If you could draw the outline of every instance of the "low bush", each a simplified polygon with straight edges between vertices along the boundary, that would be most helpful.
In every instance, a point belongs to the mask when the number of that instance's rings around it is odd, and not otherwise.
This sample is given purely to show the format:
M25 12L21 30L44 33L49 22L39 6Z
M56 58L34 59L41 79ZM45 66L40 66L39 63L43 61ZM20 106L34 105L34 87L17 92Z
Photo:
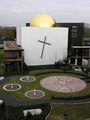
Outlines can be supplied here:
M45 120L46 116L47 116L51 109L51 107L49 103L37 104L32 105L20 106L6 106L4 102L1 106L0 104L0 119L2 120L6 119L4 120L8 119L6 120L17 120L15 119L20 120L31 120L29 119L33 120L37 120L38 117L38 120ZM37 109L35 108L39 108L43 111L42 112L40 115L36 115L32 116L32 115L28 113L26 117L24 116L23 111L24 110L33 109Z
M83 99L90 98L90 94L88 95L83 96L79 96L75 97L77 96L73 97L72 96L68 97L63 98L65 97L54 97L53 95L51 99L56 100L76 100Z

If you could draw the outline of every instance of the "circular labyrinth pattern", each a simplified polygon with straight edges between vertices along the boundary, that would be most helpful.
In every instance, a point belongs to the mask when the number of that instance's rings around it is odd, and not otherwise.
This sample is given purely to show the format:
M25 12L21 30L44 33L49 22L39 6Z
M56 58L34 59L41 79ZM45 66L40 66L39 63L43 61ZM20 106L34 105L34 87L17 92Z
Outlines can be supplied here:
M21 85L17 84L8 84L4 86L3 89L7 91L15 91L20 89L21 87Z
M35 80L35 78L31 76L23 76L25 77L21 77L20 80L24 82L31 82Z
M74 92L79 91L85 88L86 87L86 83L83 81L79 79L74 77L64 76L53 76L45 78L40 81L41 86L49 90L59 92Z
M29 90L31 91L27 91L25 94L26 97L34 99L37 99L42 97L46 95L45 94L43 91L39 90L35 90L35 92L34 94L34 90Z

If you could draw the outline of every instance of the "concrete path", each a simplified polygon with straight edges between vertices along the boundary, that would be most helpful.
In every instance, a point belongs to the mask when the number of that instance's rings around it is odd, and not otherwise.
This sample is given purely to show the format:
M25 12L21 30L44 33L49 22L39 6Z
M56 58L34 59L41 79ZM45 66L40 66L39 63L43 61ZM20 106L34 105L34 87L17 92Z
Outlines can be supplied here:
M0 93L0 99L4 101L6 104L7 105L17 106L18 105L28 105L33 104L46 103L62 103L69 104L82 103L89 102L90 100L90 98L78 100L39 100L31 102L25 102L17 101L16 99L9 95Z

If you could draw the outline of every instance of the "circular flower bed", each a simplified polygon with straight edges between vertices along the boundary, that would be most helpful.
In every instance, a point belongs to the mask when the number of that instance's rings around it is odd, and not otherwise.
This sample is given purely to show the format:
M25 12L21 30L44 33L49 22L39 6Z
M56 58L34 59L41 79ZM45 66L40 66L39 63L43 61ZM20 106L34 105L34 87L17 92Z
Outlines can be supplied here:
M3 89L7 91L15 91L20 89L21 87L21 85L17 84L8 84L4 86Z
M42 97L46 95L45 94L43 91L39 90L29 90L31 91L27 91L25 94L26 97L34 99L37 99Z
M31 76L23 76L25 77L21 77L20 80L24 82L31 82L35 80L35 78Z

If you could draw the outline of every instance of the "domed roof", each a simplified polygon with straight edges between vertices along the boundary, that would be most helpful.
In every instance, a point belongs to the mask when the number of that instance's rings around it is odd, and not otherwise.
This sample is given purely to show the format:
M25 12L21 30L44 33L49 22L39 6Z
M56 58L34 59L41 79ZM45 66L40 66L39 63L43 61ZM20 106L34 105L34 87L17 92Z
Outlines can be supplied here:
M55 21L52 17L47 14L44 13L44 9L41 14L39 14L32 19L30 25L32 27L54 27L55 23Z

